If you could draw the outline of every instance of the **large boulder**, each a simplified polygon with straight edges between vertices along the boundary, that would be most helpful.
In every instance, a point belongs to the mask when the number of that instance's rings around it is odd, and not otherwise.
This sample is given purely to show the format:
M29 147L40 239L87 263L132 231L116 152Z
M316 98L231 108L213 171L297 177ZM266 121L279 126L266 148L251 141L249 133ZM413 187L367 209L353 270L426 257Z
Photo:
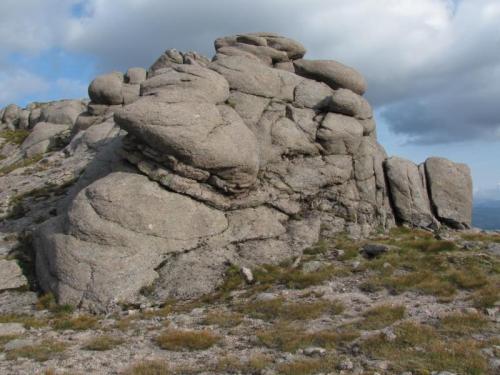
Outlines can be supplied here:
M294 74L286 71L275 69L259 62L247 58L242 56L219 56L209 67L223 76L228 82L231 89L245 93L264 97L280 99L290 101L294 100L294 93L295 89L302 79Z
M58 145L63 138L63 134L68 133L70 128L68 125L47 123L45 122L40 122L34 127L32 131L22 144L21 147L26 157L30 158L36 155L42 154L48 151L53 147Z
M367 86L366 82L362 75L354 69L332 60L309 60L302 59L294 61L294 64L297 74L323 82L327 84L334 89L344 88L352 91L360 95L365 93Z
M88 89L88 93L91 100L95 103L109 105L117 105L123 103L123 94L122 90L124 81L124 77L122 73L116 72L106 74L99 76L92 81Z
M392 203L393 203L396 217L400 222L419 227L430 227L435 226L437 222L432 213L424 176L420 172L418 166L411 161L397 157L391 157L385 161L384 165L390 190Z
M470 169L466 164L456 163L444 158L431 157L425 161L425 171L432 207L438 219L451 227L459 229L469 228L471 226L473 189Z
M56 124L60 124L73 126L77 118L80 114L86 110L86 104L81 101L77 100L65 100L51 103L41 110L41 112L37 120L41 122L46 122Z
M21 269L15 260L10 260L0 259L0 292L5 290L12 289L16 289L27 285L27 279L23 274Z
M254 55L263 62L269 65L282 63L287 61L301 58L305 55L306 51L305 47L300 43L294 40L279 35L274 33L250 33L218 38L214 43L217 52L222 53L227 53L235 55L239 54L243 56L247 54Z
M142 96L154 95L163 101L170 103L195 101L204 101L215 104L225 102L229 96L229 86L227 81L220 75L212 70L196 65L177 65L170 68L166 68L152 77L142 82L140 91Z
M13 127L17 127L19 121L19 117L21 112L21 108L14 104L11 104L4 108L2 118L2 122Z
M352 69L333 61L302 61L306 49L299 43L273 33L252 33L219 38L215 43L216 54L212 62L197 53L168 50L147 70L132 68L125 75L113 73L96 78L88 88L92 101L78 118L73 131L73 139L63 152L74 157L94 150L99 152L59 206L59 215L43 224L34 236L38 282L44 290L53 292L61 303L69 303L95 311L112 311L121 303L142 303L147 297L139 295L142 288L148 287L155 302L173 298L190 298L213 292L223 281L228 265L253 268L263 264L277 264L299 255L323 235L335 235L346 230L350 236L359 237L395 226L395 215L399 222L432 228L436 218L445 224L466 226L470 217L454 188L439 185L440 174L445 174L443 163L430 160L422 168L401 159L389 158L376 138L376 127L371 106L362 96L367 86L363 77ZM458 176L462 169L453 164L453 173L444 184L459 186L464 183ZM428 201L427 184L433 201Z
M115 120L124 129L141 141L162 154L173 156L179 160L194 167L208 171L222 181L228 190L237 190L251 186L255 183L259 165L258 149L255 137L231 107L223 105L219 106L208 103L166 103L146 97L116 113Z

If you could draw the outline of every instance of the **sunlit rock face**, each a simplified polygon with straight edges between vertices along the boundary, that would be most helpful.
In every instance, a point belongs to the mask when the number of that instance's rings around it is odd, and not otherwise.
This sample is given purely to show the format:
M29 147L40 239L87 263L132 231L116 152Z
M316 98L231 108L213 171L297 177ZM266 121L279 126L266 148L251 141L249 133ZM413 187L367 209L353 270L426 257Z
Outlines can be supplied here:
M116 72L96 78L89 87L91 102L75 126L85 129L97 123L112 121L127 133L104 148L73 190L65 212L42 226L35 236L38 278L42 287L55 293L61 303L69 303L96 311L111 311L120 303L133 303L140 300L139 290L149 285L157 298L189 298L212 292L221 282L229 264L251 267L260 264L278 263L299 255L322 236L346 231L352 236L364 236L375 230L386 229L398 223L431 228L444 224L464 227L470 224L469 189L459 196L446 185L471 181L468 170L449 161L431 159L420 167L401 159L389 158L377 140L372 108L363 96L367 88L363 76L353 69L332 60L305 60L306 49L299 42L269 32L221 37L215 41L216 54L211 60L192 52L167 51L147 70L131 69L124 75ZM443 172L447 176L444 183L439 182Z

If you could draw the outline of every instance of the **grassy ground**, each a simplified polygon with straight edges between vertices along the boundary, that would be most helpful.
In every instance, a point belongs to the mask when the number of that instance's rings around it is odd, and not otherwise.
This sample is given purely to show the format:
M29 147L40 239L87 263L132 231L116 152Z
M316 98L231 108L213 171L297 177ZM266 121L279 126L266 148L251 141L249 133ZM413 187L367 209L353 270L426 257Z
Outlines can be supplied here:
M362 369L366 373L400 374L408 370L415 374L429 374L435 371L448 371L458 374L495 374L491 360L500 357L500 333L495 318L488 314L499 304L499 258L485 249L489 244L498 242L499 236L466 233L452 241L438 240L430 233L399 228L388 234L357 242L344 237L322 241L306 251L300 263L291 260L280 265L266 265L252 271L257 282L247 285L236 267L229 267L225 282L216 293L188 301L163 301L159 307L105 317L82 314L67 305L58 305L51 294L41 297L37 305L41 315L0 315L0 322L18 322L30 329L26 334L0 338L0 352L4 351L7 362L31 359L40 363L50 360L50 373L64 373L65 369L51 368L65 358L75 358L80 351L92 352L106 363L112 358L124 358L120 373L132 375L153 374L197 374L204 370L214 374L234 373L259 375L265 369L272 369L275 373L292 375L349 372ZM364 258L358 250L367 242L389 245L386 253L372 259ZM9 351L4 350L6 343L27 336L35 339L32 345ZM146 359L130 361L132 351L143 350ZM325 349L320 355L305 355L310 347ZM90 334L84 340L68 339L79 332ZM472 249L465 250L463 241L474 242ZM51 332L51 340L35 332Z

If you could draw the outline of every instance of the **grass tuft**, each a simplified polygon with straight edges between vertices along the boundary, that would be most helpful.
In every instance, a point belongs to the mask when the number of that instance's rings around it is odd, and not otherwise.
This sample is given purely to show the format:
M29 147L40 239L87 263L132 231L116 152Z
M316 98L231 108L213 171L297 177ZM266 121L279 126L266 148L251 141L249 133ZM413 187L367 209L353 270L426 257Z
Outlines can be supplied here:
M53 340L45 340L40 343L35 345L27 346L12 350L6 353L6 360L14 360L20 358L26 358L36 360L34 361L44 362L58 355L63 352L67 348L66 344Z
M169 369L169 367L166 362L162 361L143 361L132 366L126 370L125 369L124 375L170 375L173 373Z
M269 321L274 320L284 320L288 321L316 319L325 314L337 315L343 312L344 307L339 301L327 301L323 300L311 302L287 302L282 298L277 298L265 301L254 301L243 304L237 307L238 311L253 318L265 320Z
M207 325L216 325L223 328L229 328L238 326L243 320L243 315L239 313L227 312L215 311L207 313L202 322L202 324Z
M70 330L81 331L86 330L93 329L97 328L99 322L97 318L93 316L87 315L81 315L74 318L67 317L61 316L63 317L56 317L51 323L52 327L57 330Z
M48 324L47 320L38 319L30 315L24 314L0 314L0 323L19 323L23 324L26 329L46 327Z
M8 143L19 145L23 143L25 139L29 136L30 132L27 130L22 129L18 129L16 130L6 130L0 131L0 138L4 138Z
M284 322L279 322L270 328L258 331L257 336L261 344L269 348L289 352L294 352L298 349L310 346L317 346L330 349L333 348L342 347L356 339L360 335L357 331L350 328L323 330L315 332L309 332L300 326Z
M170 329L159 335L155 340L157 345L164 350L183 351L187 350L191 351L198 350L205 350L211 347L220 341L220 337L211 331L209 330L193 331Z
M114 337L106 335L101 335L103 336L96 337L87 342L82 348L86 350L97 351L105 351L110 350L124 343L124 340Z
M381 305L368 310L363 313L364 319L356 324L356 328L363 330L374 330L381 329L393 324L399 320L403 319L405 315L405 306Z
M284 363L278 365L277 369L279 374L288 375L305 375L323 373L329 373L332 371L336 370L337 365L337 361L332 358L323 358L319 359L299 359L292 362Z
M389 341L382 335L377 335L364 340L361 345L362 351L373 359L386 360L391 362L391 369L396 373L407 371L419 374L428 374L430 370L437 371L448 371L462 374L488 374L488 366L486 360L481 354L479 345L475 341L468 339L451 340L447 337L442 337L436 329L426 325L406 322L401 324L395 328L396 339Z

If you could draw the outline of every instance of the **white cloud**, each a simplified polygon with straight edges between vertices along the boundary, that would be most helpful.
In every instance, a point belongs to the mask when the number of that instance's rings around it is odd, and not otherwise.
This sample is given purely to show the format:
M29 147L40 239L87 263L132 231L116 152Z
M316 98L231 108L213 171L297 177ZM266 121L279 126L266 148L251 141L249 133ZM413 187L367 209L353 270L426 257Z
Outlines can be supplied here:
M308 58L334 58L353 66L365 74L369 82L368 98L378 107L384 107L393 130L411 137L420 142L443 142L484 137L489 139L499 130L500 108L493 99L500 95L500 37L497 30L500 20L500 6L497 0L299 0L86 0L84 17L77 19L69 15L76 0L16 0L3 0L0 5L0 57L7 51L36 51L53 47L61 47L77 53L84 53L97 57L100 71L150 65L163 50L173 47L183 50L193 49L208 55L213 53L212 42L216 37L235 33L262 30L275 31L302 41L309 48Z
M71 7L79 1L76 0L2 0L0 4L0 42L1 40L0 56L15 52L34 53L59 45L65 37L65 31L69 26L70 21Z
M0 105L3 106L12 103L17 103L25 96L45 92L49 89L50 85L46 80L25 70L15 70L4 73L0 73Z

